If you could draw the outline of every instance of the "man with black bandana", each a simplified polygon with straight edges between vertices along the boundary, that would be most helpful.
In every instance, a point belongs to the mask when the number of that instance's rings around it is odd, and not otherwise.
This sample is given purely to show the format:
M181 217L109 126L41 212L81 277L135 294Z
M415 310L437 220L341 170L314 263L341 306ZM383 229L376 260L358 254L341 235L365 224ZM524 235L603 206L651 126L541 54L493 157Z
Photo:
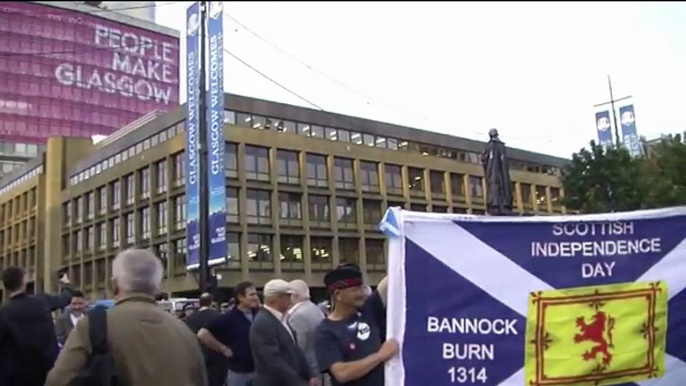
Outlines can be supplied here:
M315 334L315 351L320 371L331 375L333 386L384 386L384 363L393 357L399 350L398 342L393 338L384 342L385 334L385 307L387 287L387 278L383 279L371 295L366 295L361 270L355 265L342 265L325 275L324 282L331 295L332 303L332 312L318 327Z

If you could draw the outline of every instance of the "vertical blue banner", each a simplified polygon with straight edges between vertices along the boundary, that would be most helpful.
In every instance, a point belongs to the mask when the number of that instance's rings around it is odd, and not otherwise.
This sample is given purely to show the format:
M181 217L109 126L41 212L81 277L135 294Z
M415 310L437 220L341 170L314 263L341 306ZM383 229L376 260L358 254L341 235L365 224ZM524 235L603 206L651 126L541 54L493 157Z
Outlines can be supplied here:
M209 56L207 68L207 77L209 85L209 90L206 95L206 116L208 132L207 139L207 167L209 211L208 215L209 247L208 265L213 265L223 263L227 257L226 226L226 184L224 168L224 153L225 149L223 117L224 105L223 70L223 2L217 1L209 1L208 36L209 41L208 48Z
M201 22L199 2L195 2L187 10L187 44L186 63L187 69L186 86L187 96L185 129L186 137L185 160L186 234L187 247L186 264L187 270L199 268L200 259L199 250L200 245L199 218L200 212L199 193L200 189L199 180L199 157L198 153L199 137L199 100L200 92L199 83L200 73L199 38Z
M598 139L600 145L608 147L613 145L612 131L611 128L609 110L598 112L596 114L596 124Z
M635 121L634 105L628 105L620 108L620 118L623 140L624 145L631 155L633 157L638 157L643 155L643 149L641 141L637 133Z

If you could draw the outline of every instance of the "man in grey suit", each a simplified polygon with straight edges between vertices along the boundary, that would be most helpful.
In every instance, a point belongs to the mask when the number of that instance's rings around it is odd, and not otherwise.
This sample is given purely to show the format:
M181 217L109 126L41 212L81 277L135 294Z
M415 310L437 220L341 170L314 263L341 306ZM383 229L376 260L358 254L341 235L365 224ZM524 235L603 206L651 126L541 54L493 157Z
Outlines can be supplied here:
M295 335L287 325L287 312L291 304L291 296L294 292L290 285L283 280L275 279L266 284L263 291L264 297L264 305L255 318L250 329L250 345L255 365L255 374L252 382L253 386L308 386L312 382L313 376L303 352L297 345Z
M55 330L57 339L59 344L64 345L69 335L79 321L84 317L84 313L87 307L87 303L82 292L77 290L74 290L70 304L67 312L63 312L55 321Z
M304 353L311 371L313 374L319 374L319 368L317 364L314 347L314 337L317 326L324 320L325 316L323 312L310 299L310 291L307 283L299 279L290 282L290 285L295 292L292 296L293 305L288 312L288 324L295 334L297 344ZM322 378L318 375L317 378Z

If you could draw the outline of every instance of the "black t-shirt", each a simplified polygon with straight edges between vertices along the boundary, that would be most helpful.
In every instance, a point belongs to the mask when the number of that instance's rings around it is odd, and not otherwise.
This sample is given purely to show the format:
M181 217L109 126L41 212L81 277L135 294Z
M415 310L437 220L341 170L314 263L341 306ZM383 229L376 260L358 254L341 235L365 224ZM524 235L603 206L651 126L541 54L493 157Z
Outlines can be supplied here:
M379 350L385 337L385 308L379 294L375 291L367 300L360 311L347 320L341 321L334 321L326 319L318 326L315 335L315 352L318 365L322 373L329 373L332 365L339 362L351 362L363 359ZM384 386L384 365L380 364L365 376L357 380L344 383L340 383L332 375L332 386Z

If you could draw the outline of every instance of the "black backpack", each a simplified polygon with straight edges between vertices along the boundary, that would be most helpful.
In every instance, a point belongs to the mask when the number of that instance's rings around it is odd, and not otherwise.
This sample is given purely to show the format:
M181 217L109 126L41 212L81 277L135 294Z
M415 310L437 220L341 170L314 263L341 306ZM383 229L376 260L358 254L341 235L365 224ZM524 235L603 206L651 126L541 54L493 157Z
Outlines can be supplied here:
M74 379L68 386L117 386L114 368L114 362L111 353L107 337L107 309L102 306L97 306L88 313L89 333L92 351L88 359L86 373Z

